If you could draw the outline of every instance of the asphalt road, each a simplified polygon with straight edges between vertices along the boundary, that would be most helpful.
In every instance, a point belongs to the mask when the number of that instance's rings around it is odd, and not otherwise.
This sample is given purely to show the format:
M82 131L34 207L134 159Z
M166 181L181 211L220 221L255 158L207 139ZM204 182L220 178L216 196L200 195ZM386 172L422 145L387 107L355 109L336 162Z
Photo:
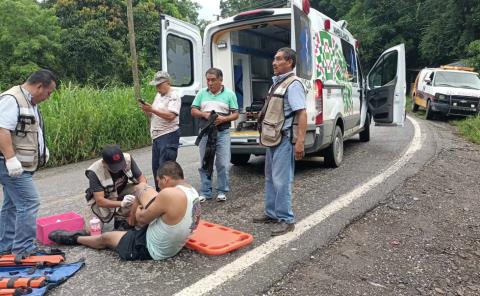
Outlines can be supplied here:
M356 137L346 142L344 162L340 168L333 169L325 168L321 157L311 157L296 163L293 206L297 219L297 230L279 238L271 239L268 225L252 224L251 218L263 212L263 157L252 158L247 166L230 168L231 190L225 203L210 201L202 204L202 219L221 224L253 234L254 242L249 246L223 256L207 256L184 248L176 257L160 262L121 262L112 251L98 251L80 247L66 247L68 261L72 262L82 258L86 258L86 267L65 283L51 291L50 295L171 295L177 293L185 295L201 294L222 295L245 295L260 294L280 279L296 263L308 257L314 251L334 239L339 232L354 219L376 205L408 177L416 173L434 154L435 141L423 124L408 120L405 127L372 126L370 143L360 143ZM83 172L94 160L42 171L36 174L35 179L42 197L40 217L73 210L82 214L85 204L83 194L88 182ZM198 189L199 185L198 171L199 160L197 147L181 147L178 160L184 169L187 180ZM130 152L148 177L151 181L150 148Z

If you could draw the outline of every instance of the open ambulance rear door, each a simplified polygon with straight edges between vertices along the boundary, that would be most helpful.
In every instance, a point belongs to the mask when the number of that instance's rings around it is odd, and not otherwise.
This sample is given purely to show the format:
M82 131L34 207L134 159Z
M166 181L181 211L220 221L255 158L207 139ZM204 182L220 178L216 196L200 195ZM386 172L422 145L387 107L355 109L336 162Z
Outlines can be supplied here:
M161 69L168 72L171 76L172 80L172 84L182 99L182 107L179 115L181 136L193 136L198 134L198 121L191 116L191 105L196 94L201 89L203 75L202 62L202 41L199 28L193 25L166 15L162 15L161 20L161 36L160 40L161 56Z
M367 97L369 109L372 115L372 119L377 123L381 124L404 125L405 115L406 89L406 85L405 48L404 44L400 44L385 51L376 62L368 74L367 79Z

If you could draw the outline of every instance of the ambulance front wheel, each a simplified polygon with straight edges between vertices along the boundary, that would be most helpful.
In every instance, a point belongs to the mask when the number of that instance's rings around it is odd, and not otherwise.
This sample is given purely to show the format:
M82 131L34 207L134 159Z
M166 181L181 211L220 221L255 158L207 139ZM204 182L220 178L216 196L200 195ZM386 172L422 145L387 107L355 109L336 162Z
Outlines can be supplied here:
M250 158L250 154L232 154L231 156L231 160L230 162L234 165L238 166L242 166L247 164Z
M326 148L323 152L325 165L334 168L339 167L343 159L343 136L341 128L337 125L335 128L333 141L330 146Z

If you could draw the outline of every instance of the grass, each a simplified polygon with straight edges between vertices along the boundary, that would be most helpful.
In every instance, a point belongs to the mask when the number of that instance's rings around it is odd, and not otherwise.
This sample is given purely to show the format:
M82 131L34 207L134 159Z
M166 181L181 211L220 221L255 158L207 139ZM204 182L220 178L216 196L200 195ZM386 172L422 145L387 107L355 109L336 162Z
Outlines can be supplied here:
M463 137L469 140L474 143L479 144L480 144L480 116L475 116L477 117L470 117L465 119L449 121L456 126Z
M127 150L146 146L150 144L149 127L148 119L141 111L134 99L133 88L115 87L100 89L89 87L79 87L68 83L54 93L48 101L41 105L41 111L44 118L46 134L46 139L50 152L51 157L48 166L55 166L76 162L87 159L98 157L103 147L108 144L119 144L123 150ZM149 101L153 100L155 90L152 86L142 90L142 96Z
M457 118L454 119L450 118L448 120L449 123L457 127L462 137L476 144L480 144L480 116L475 116L473 117L468 117L459 119ZM407 96L406 103L406 107L409 113L412 114L411 110L412 100L411 96ZM421 108L415 113L412 113L416 116L421 118L425 118L425 110Z

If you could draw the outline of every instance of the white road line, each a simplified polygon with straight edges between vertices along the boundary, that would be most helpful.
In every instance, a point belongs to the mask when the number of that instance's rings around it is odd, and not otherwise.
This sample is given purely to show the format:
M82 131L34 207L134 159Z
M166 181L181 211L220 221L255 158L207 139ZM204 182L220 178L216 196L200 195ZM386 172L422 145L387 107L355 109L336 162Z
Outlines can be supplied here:
M351 191L341 196L324 207L297 223L294 231L271 239L254 249L246 253L234 261L222 267L213 273L203 278L192 285L175 294L176 296L185 295L203 295L211 291L241 273L254 264L268 256L281 247L297 239L304 233L334 214L347 207L353 202L397 172L401 168L403 167L422 146L422 136L420 127L417 121L413 118L408 116L414 127L414 136L407 151L391 166L383 172L362 185L358 186Z

